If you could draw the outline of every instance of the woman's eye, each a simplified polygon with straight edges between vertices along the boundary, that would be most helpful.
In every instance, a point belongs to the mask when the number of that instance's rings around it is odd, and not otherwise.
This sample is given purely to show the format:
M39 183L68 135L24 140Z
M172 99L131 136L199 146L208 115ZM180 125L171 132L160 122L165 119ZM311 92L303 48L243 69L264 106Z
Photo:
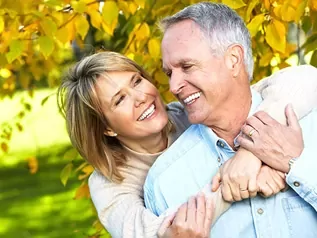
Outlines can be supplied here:
M120 97L115 103L116 107L117 106L124 100L124 96L120 96Z
M140 77L138 78L137 78L134 84L135 86L139 84L140 82L141 84L142 78Z

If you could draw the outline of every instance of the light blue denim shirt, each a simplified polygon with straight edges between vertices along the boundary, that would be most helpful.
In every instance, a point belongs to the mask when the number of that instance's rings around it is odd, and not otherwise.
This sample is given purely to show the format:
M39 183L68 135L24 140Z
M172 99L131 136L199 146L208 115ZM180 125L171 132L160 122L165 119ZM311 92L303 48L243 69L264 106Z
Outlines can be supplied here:
M286 192L281 192L269 198L263 198L259 196L234 203L218 220L212 228L211 237L221 238L238 237L271 237L284 238L288 237L305 238L317 238L317 155L316 151L317 141L317 109L314 109L310 114L300 120L305 143L304 151L293 166L286 179L290 187ZM168 150L159 157L149 171L144 186L144 196L146 207L157 215L161 214L169 208L174 209L187 201L189 197L198 193L212 178L223 163L232 157L235 153L230 146L210 129L203 125L191 125ZM252 106L250 111L252 115L262 100L261 96L256 92L252 90Z

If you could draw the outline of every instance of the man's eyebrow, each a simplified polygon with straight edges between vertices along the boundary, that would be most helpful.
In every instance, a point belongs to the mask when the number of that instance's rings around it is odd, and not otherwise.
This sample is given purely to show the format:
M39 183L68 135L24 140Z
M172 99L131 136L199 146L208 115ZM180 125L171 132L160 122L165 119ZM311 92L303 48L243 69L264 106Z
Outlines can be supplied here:
M135 74L134 73L130 79L129 85L130 84L131 84L135 78L139 75L141 75L137 72ZM118 96L120 94L121 90L118 91L112 96L111 101L111 105L113 102L114 98Z

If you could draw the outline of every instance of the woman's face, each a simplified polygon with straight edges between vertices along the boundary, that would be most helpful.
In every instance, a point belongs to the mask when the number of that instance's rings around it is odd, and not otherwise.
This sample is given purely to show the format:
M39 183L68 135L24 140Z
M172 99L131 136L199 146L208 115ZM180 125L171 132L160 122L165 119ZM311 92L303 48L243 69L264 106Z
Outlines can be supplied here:
M96 83L96 90L99 101L100 100L104 114L108 122L110 131L118 134L118 139L127 143L129 141L138 141L147 139L161 132L168 122L168 118L164 103L163 103L158 91L149 81L136 72L112 72L107 73L107 77L99 77ZM108 130L104 133L111 135Z

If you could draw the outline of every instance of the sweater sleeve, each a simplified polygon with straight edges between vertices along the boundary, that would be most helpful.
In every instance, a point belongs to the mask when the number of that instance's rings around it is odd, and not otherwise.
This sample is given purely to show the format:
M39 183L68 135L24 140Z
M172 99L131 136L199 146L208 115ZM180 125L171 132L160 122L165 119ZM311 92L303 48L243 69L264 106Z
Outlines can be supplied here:
M269 77L263 79L251 87L262 95L263 100L258 109L265 111L282 124L286 124L285 107L288 103L291 103L298 117L301 118L308 114L313 108L317 107L317 70L315 67L308 65L301 65L303 66L289 67L281 70L273 74Z
M155 216L152 212L144 207L143 200L139 191L131 186L113 183L109 181L95 170L89 179L89 186L91 197L97 211L100 220L102 224L107 230L113 238L143 238L157 237L157 232L164 218L163 216L159 217Z

